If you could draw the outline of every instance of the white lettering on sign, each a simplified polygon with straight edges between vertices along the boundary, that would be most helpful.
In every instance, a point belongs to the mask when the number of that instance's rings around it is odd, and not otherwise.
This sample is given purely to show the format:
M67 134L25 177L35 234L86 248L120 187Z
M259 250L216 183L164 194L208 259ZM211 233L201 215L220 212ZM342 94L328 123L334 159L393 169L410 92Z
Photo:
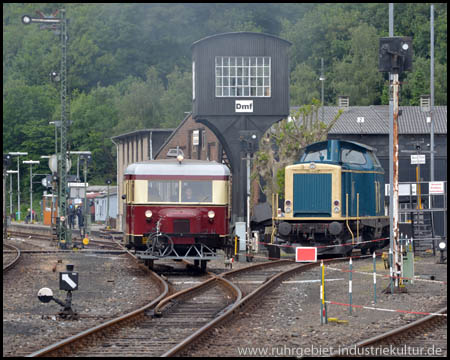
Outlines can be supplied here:
M444 194L444 182L430 182L429 185L429 193L432 194Z
M235 103L235 112L253 112L253 100L236 100Z
M76 286L76 283L70 278L68 274L62 274L62 280L66 282L73 288L77 287Z

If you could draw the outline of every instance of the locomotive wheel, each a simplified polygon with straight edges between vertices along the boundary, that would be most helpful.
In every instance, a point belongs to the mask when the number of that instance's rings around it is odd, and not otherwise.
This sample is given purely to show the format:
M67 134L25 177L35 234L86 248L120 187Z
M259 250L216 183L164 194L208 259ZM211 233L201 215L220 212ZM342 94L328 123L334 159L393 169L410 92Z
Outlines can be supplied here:
M150 238L151 241L148 242L149 247L149 249L151 244L151 252L153 256L162 256L167 255L172 252L173 248L173 242L171 238L167 235L161 234L162 235L153 234Z

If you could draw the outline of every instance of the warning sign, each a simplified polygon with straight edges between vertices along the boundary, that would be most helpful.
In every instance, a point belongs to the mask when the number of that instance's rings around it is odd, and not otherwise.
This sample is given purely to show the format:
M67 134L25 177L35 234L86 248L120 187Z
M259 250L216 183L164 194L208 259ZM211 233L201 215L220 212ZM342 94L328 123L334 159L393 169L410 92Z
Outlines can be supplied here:
M444 194L444 182L442 181L438 182L430 182L429 185L429 193L432 194Z
M317 248L315 247L296 247L296 262L316 262L317 260Z

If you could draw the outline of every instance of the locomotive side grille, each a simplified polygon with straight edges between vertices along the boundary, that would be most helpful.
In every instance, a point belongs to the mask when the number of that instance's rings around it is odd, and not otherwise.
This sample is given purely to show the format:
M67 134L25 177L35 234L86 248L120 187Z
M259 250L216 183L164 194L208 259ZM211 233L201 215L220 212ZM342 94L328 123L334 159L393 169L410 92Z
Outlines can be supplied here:
M293 207L294 217L331 217L331 198L332 174L294 174L293 189Z
M187 219L177 219L173 221L173 227L174 233L190 233L190 221Z

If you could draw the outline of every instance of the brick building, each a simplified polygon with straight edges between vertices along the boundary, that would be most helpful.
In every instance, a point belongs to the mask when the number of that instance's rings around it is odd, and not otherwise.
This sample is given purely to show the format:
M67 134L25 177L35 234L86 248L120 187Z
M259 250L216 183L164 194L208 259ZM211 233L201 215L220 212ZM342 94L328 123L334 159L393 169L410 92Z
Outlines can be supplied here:
M194 121L190 112L167 139L155 155L154 159L164 159L169 157L176 156L176 151L177 147L182 151L185 158L191 159L216 161L221 163L223 158L223 149L219 141L212 131L204 125Z

